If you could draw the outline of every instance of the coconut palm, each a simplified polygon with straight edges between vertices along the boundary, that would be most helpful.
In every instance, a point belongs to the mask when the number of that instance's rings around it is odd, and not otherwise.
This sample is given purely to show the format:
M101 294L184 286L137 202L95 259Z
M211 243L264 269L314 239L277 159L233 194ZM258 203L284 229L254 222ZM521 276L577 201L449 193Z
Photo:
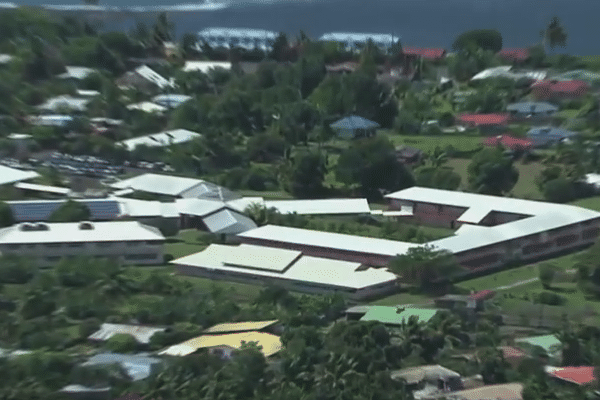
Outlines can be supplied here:
M545 49L547 43L553 51L556 46L564 47L566 46L567 34L560 22L559 17L553 17L548 26L545 30L541 32L542 40L542 44Z

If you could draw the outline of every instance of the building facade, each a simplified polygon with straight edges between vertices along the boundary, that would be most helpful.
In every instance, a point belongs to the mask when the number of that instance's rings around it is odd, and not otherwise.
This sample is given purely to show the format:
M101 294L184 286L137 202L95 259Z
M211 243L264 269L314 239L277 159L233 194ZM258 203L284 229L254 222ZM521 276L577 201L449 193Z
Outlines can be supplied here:
M163 248L165 237L155 228L144 225L134 221L124 221L122 222L106 222L56 223L24 223L5 228L0 230L0 252L4 255L13 255L33 258L39 266L50 266L55 264L63 258L72 258L82 256L89 256L99 258L110 258L126 264L160 264L164 262Z

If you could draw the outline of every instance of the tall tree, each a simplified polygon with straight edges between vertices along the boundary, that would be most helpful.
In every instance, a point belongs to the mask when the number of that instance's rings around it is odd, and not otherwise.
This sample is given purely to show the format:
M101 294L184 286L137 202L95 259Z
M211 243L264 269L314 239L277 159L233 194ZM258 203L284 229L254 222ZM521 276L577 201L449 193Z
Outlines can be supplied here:
M0 202L0 228L7 227L13 225L15 222L14 216L12 212L12 210L8 204L4 202Z
M428 245L420 247L414 247L409 249L406 254L402 254L395 257L390 261L389 267L391 271L401 276L401 279L406 282L419 285L424 288L428 287L433 283L450 279L456 274L462 270L451 253L444 250L439 250Z
M476 153L468 167L468 177L469 183L472 189L479 193L494 195L501 195L509 192L515 185L519 177L519 173L513 164L512 159L504 155L503 150L496 148L488 148Z
M88 207L83 203L71 200L68 200L60 206L57 210L53 212L49 218L49 222L72 222L85 221L90 219L91 213Z
M320 152L304 152L294 156L292 160L292 165L286 184L288 190L297 197L306 198L317 197L323 194L324 187L323 184L327 168L327 163L325 158Z
M557 47L565 47L567 40L567 34L565 30L561 24L559 18L555 15L550 22L545 30L541 33L543 40L543 47L545 48L547 44L553 50Z

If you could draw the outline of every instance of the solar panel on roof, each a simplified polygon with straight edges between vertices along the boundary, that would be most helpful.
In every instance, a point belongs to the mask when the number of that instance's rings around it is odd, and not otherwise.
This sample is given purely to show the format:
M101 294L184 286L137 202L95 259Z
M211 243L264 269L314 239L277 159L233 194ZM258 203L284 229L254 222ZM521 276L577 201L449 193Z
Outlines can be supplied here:
M17 222L47 221L55 210L56 211L64 201L54 201L32 202L28 201L23 203L15 202L8 203L11 209L14 217ZM93 220L111 220L116 218L120 215L120 211L118 202L114 200L108 200L106 201L81 201L90 209L90 218Z

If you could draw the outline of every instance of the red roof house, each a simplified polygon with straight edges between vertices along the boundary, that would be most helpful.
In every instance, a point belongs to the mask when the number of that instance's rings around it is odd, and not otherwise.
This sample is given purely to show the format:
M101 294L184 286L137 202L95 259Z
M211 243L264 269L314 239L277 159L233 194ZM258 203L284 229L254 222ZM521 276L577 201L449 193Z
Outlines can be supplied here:
M573 99L578 98L586 94L590 86L585 81L572 80L566 81L544 80L533 84L531 87L535 96L539 99Z
M503 49L497 53L498 56L507 61L520 63L528 60L530 56L529 49L525 48L511 48L507 49Z
M495 147L501 145L512 150L523 149L528 149L532 147L533 143L531 140L526 139L518 138L508 135L500 135L486 138L483 142L484 146Z
M548 372L550 376L568 382L576 384L581 386L591 384L595 382L596 378L594 373L595 367L589 366L583 366L579 367L563 367L552 370Z
M485 127L505 125L509 122L509 114L463 114L458 116L458 122L464 125L471 127Z
M403 54L407 56L412 56L421 57L425 59L433 61L443 59L446 55L446 50L439 48L419 48L407 47L402 49Z

